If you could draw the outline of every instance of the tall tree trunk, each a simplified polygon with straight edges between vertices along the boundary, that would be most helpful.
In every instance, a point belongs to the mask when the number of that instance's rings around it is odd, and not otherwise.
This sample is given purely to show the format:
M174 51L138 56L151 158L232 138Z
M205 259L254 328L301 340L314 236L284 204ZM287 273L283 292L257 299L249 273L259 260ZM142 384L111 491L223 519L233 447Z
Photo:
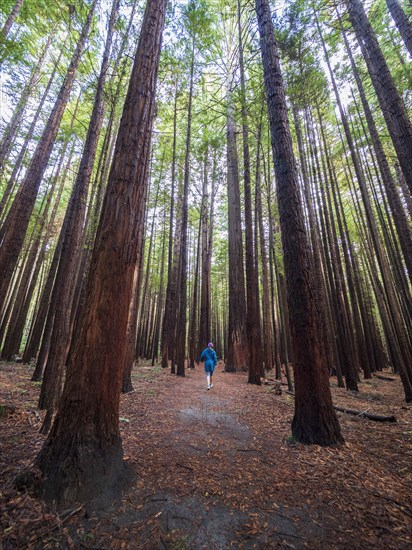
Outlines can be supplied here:
M188 200L189 190L191 141L192 119L192 106L193 100L194 78L195 48L195 41L193 36L192 44L189 85L188 113L186 138L183 193L181 231L180 254L179 308L179 311L176 328L176 375L184 377L185 375L186 340L187 300L187 260L188 256L187 243L188 215Z
M43 107L55 77L65 48L66 42L65 42L59 53L58 57L54 65L53 70L36 110L36 112L28 130L22 147L16 161L14 163L13 169L0 203L0 222L1 226L0 233L0 242L3 240L4 226L5 210L16 183L27 150L30 142L33 138L34 131L38 120L43 111Z
M0 32L1 38L5 39L7 36L10 29L17 17L22 6L23 2L23 0L16 0L16 1L12 10L10 14L4 24L3 27Z
M41 297L35 321L23 355L23 363L29 363L32 358L37 357L37 353L42 343L42 334L49 343L52 325L52 321L50 321L50 329L45 328L50 301L61 252L62 245L66 224L63 222L60 232L47 277ZM48 343L44 347L45 354L43 355L44 361L39 357L36 363L36 367L32 377L33 382L42 379L43 372L48 350ZM69 155L61 177L61 189L64 186L68 172L72 165L75 142L72 145ZM53 209L57 208L58 204L56 202Z
M2 351L2 357L9 361L13 355L18 354L28 311L37 281L37 278L44 259L52 225L53 225L63 186L61 184L56 198L54 207L49 221L47 221L49 208L52 200L59 175L62 162L64 155L64 151L59 162L48 192L45 206L40 215L40 221L37 228L34 231L35 237L33 241L25 267L18 294L22 297L16 300L10 322L8 331ZM47 223L48 228L45 235L42 234Z
M351 23L354 29L363 55L383 114L407 185L412 193L412 125L402 98L397 89L374 32L369 22L363 6L361 0L345 0Z
M131 376L135 358L136 331L136 327L138 311L138 292L139 266L136 266L133 280L132 295L131 304L130 302L128 321L125 340L126 340L126 350L124 356L124 361L122 377L122 387L121 389L122 393L128 393L133 391L133 386Z
M263 220L260 165L261 149L261 136L262 122L261 120L258 128L257 145L256 172L256 211L258 227L260 250L260 254L262 269L262 281L263 299L262 318L263 354L265 370L272 370L273 366L272 349L271 312L269 277L268 261L266 247L266 243ZM277 375L281 373L277 372Z
M59 410L49 435L35 462L35 466L42 472L41 487L44 496L59 503L88 502L103 495L110 498L118 493L126 472L119 429L119 403L128 316L135 267L138 261L138 243L144 215L144 200L147 187L150 147L154 114L155 96L160 50L167 0L152 0L147 3L134 64L121 122L93 254L85 301L80 311L65 385Z
M11 119L6 128L3 134L3 138L0 145L0 173L1 173L5 159L9 153L19 125L23 117L24 110L26 107L29 96L38 82L39 76L47 53L56 31L56 24L50 34L38 61L33 69L28 82L26 84L15 108Z
M227 353L225 370L231 372L248 370L248 345L246 327L246 308L243 251L241 217L239 175L236 136L236 125L233 116L232 96L229 89L227 101L227 162L228 228L229 268L229 312Z
M5 228L2 241L0 245L0 263L3 267L3 272L0 281L0 303L4 302L12 275L18 260L19 254L22 247L29 222L35 203L38 191L51 154L58 131L69 97L89 32L90 27L97 1L93 0L69 67L50 116L32 158L24 179L15 198L4 223Z
M297 138L303 184L304 196L307 208L312 250L313 252L313 269L315 276L316 291L318 298L319 315L326 355L330 372L335 368L338 375L338 385L340 381L339 373L340 367L335 338L334 330L334 324L331 318L330 307L328 300L325 278L323 274L329 266L325 267L324 258L327 250L321 250L319 228L315 215L315 211L313 207L313 200L311 194L309 176L309 161L305 153L299 115L296 107L292 107L292 110ZM312 145L313 139L313 135L308 135L309 152L313 158L316 151ZM314 165L312 169L313 174L312 179L316 182L318 175Z
M199 284L200 259L201 255L201 217L199 217L198 237L197 242L197 246L194 252L196 260L195 262L193 287L192 296L192 305L190 314L189 331L189 368L195 368L195 361L197 361L198 339L198 306Z
M211 341L210 290L210 267L208 251L209 224L208 209L209 198L208 189L208 160L209 148L206 147L204 159L204 171L202 183L202 201L200 214L201 226L201 279L200 302L200 310L199 333L197 354L202 351L199 349L207 345L208 341Z
M347 53L351 64L352 71L355 77L361 101L376 157L386 192L403 254L411 283L412 283L412 236L401 200L397 191L395 182L387 160L379 134L368 102L366 96L363 84L349 45L347 38L338 14L339 19Z
M157 363L159 354L159 348L161 324L163 308L164 296L164 277L165 267L166 245L167 210L165 207L164 212L164 218L162 242L161 264L160 273L159 290L157 302L157 309L155 326L152 350L152 367Z
M173 128L172 162L171 177L171 195L169 225L168 260L168 269L165 308L163 320L161 343L162 367L167 369L169 360L171 356L171 342L173 330L173 314L176 297L176 280L177 270L176 259L173 254L173 235L174 213L175 186L176 180L176 152L177 130L177 102L178 94L176 85L174 101Z
M57 409L63 381L63 371L70 343L72 325L71 320L71 312L78 270L78 263L86 209L88 191L104 116L104 88L109 62L114 27L118 14L120 0L114 0L110 16L105 47L103 55L100 73L97 84L95 99L78 172L66 213L67 225L64 237L60 259L53 290L52 297L54 320L52 333L39 401L39 407L47 411L42 430L46 434L50 427L52 418Z
M386 3L393 19L401 35L406 47L408 50L411 57L412 57L412 26L410 21L406 15L400 4L398 0L386 0Z
M246 103L246 92L243 49L240 0L238 0L237 5L239 60L241 95L241 105L243 148L244 183L245 218L246 291L247 307L246 328L248 339L248 349L249 353L248 362L248 383L261 385L261 376L264 376L260 319L259 306L259 296L258 279L255 260L257 243L254 243L253 234L251 185L250 165L249 133Z
M297 170L294 158L278 52L274 32L268 0L256 0L256 8L258 19L265 84L268 106L272 145L277 185L277 190L287 286L295 381L295 413L292 423L292 433L297 440L304 443L314 443L324 445L334 445L343 441L338 420L334 412L329 384L327 367L320 340L314 290L311 278L308 244L299 193Z
M368 192L365 178L348 122L347 117L343 109L336 83L332 72L326 47L323 41L318 21L317 19L318 32L321 38L326 60L339 109L343 127L357 181L360 189L368 226L381 273L388 302L389 310L391 314L399 342L399 348L401 355L399 359L401 377L404 387L406 401L412 400L412 387L409 373L410 371L409 363L412 349L408 341L402 321L391 275L386 256L383 250L382 244L373 213Z

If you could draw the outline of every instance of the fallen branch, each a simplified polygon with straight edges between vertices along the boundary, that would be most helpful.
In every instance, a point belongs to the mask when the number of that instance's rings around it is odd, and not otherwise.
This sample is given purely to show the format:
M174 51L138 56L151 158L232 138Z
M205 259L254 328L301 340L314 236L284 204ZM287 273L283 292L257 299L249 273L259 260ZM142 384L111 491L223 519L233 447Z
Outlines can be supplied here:
M334 406L334 409L340 412L369 419L371 420L383 422L397 422L396 417L392 415L388 416L377 415L369 413L365 411L360 411L349 409Z
M369 419L370 420L384 422L391 422L396 423L397 421L396 417L392 415L388 416L377 415L369 413L365 411L360 411L334 406L334 409L340 412ZM286 394L294 396L294 392L286 391L285 392Z
M398 379L394 378L393 378L377 374L375 374L374 377L387 381L395 381Z
M42 539L47 535L56 530L61 528L61 527L67 520L71 518L80 511L84 508L85 504L81 504L79 507L73 510L65 512L62 516L58 517L58 523L49 529L39 535L34 539L30 541L30 542L34 543L41 539Z
M187 469L191 471L195 471L194 470L193 468L180 463L176 463L176 466L179 467Z

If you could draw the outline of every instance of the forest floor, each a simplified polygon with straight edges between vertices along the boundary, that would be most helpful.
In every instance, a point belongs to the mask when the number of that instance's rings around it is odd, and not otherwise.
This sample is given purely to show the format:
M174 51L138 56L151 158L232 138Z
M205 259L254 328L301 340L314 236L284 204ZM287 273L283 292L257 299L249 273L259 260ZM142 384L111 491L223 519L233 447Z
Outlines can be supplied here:
M26 493L18 493L13 486L14 475L33 461L45 437L39 434L43 413L36 408L40 383L29 382L32 368L14 363L0 363L0 405L0 438L0 548L5 549L162 549L174 550L244 548L407 549L412 547L412 406L404 404L400 380L388 381L376 378L361 383L359 395L341 389L331 380L334 405L380 414L395 414L397 423L380 423L342 413L338 414L346 444L340 448L325 448L295 444L290 436L290 424L294 407L292 395L275 395L270 386L248 386L246 375L223 373L220 364L214 377L214 387L208 392L202 367L189 371L183 380L157 367L138 367L133 370L134 392L122 396L120 418L125 457L137 473L134 484L121 500L108 510L91 512L83 506L57 513Z

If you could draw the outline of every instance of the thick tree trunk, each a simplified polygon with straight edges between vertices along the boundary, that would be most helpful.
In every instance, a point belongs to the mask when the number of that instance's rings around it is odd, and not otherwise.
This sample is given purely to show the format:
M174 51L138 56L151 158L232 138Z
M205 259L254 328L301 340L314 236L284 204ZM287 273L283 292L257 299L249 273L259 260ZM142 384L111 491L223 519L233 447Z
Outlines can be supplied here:
M120 0L114 0L109 21L106 42L91 116L79 168L66 213L67 221L60 259L53 290L52 297L54 321L39 403L40 408L47 409L47 413L42 430L46 433L50 427L52 418L57 409L60 396L63 377L63 371L69 347L72 328L71 317L71 312L78 271L78 265L86 208L88 191L104 116L104 88L109 62L114 27L118 13Z
M304 443L314 443L324 445L334 445L343 441L338 420L333 408L327 368L322 346L320 341L313 283L311 279L308 244L299 194L297 170L294 158L278 52L275 40L268 0L256 0L256 7L260 36L262 57L277 186L277 190L287 285L290 323L295 379L295 413L292 424L292 433L297 440Z
M91 263L84 304L79 312L67 376L60 407L51 431L34 464L42 472L41 489L44 496L65 505L75 502L89 502L95 498L106 503L118 494L125 472L119 426L119 403L125 348L125 339L135 266L138 262L138 245L144 217L144 200L147 186L149 158L161 40L164 23L167 0L152 0L147 3L134 64L121 122Z

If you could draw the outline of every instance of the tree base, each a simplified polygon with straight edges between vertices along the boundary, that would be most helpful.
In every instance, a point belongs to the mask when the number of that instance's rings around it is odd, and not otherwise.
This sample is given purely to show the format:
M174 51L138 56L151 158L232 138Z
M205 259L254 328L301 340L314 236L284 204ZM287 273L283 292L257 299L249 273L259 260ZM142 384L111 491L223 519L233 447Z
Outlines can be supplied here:
M115 501L119 499L136 477L133 468L122 459L122 452L108 453L99 457L89 452L80 453L73 450L73 456L62 461L58 460L51 460L51 456L43 449L36 462L31 468L20 473L15 480L15 486L20 490L26 489L37 497L42 499L51 504L58 509L70 507L76 504L84 504L87 510L103 510L109 508Z
M338 421L334 414L333 414L327 423L319 420L318 422L310 423L305 419L298 421L295 414L295 416L292 422L292 435L296 441L303 444L312 445L312 444L331 447L340 446L344 443L344 439L341 434Z

